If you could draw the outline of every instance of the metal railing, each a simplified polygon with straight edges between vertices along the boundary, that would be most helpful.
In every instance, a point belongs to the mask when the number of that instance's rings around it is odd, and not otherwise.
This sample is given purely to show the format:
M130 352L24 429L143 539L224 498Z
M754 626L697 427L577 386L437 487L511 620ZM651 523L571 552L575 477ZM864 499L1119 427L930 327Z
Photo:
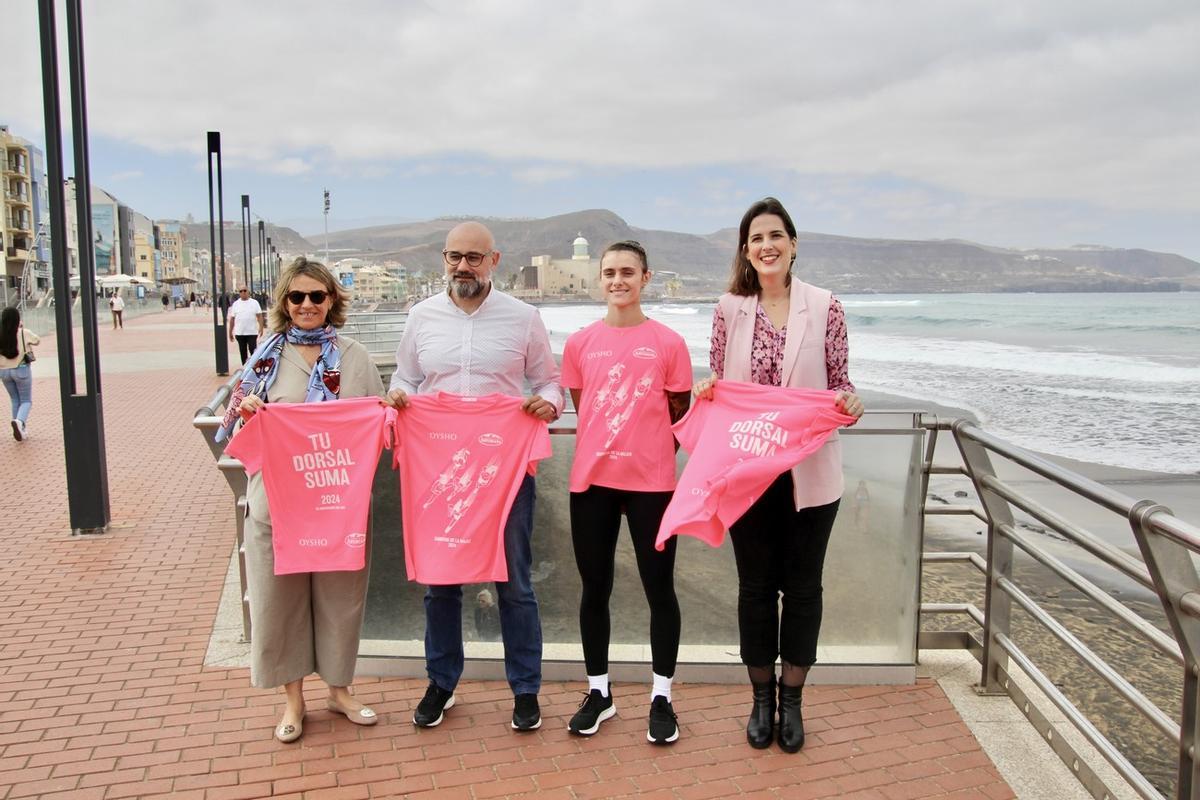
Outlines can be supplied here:
M930 475L961 475L973 483L981 506L925 504L925 515L970 515L987 524L986 557L970 552L924 553L924 564L955 562L969 564L985 576L983 612L972 603L931 603L920 606L923 614L962 614L981 628L978 638L966 631L921 632L922 647L967 647L981 661L980 693L1008 694L1095 798L1110 797L1109 790L1040 711L1013 678L1011 661L1141 798L1159 798L1165 796L1061 689L1017 641L1013 629L1014 605L1044 629L1156 731L1179 754L1176 798L1200 798L1196 744L1199 696L1198 689L1200 642L1200 585L1192 556L1200 553L1200 529L1174 517L1167 508L1148 500L1135 500L984 431L969 420L945 422L926 416L921 422L929 432L924 470L927 482ZM1027 556L1111 616L1118 629L1142 640L1147 647L1183 668L1183 704L1180 721L1163 710L1032 597L1013 576L1016 551ZM994 456L1128 521L1144 560L1140 560L1023 492L993 468ZM1044 547L1017 523L1016 515L1026 515L1108 569L1155 593L1175 635L1168 635ZM940 431L951 432L963 464L948 466L933 463Z
M346 322L340 331L363 344L368 351L379 358L390 358L394 356L407 320L407 312L353 312L348 314Z

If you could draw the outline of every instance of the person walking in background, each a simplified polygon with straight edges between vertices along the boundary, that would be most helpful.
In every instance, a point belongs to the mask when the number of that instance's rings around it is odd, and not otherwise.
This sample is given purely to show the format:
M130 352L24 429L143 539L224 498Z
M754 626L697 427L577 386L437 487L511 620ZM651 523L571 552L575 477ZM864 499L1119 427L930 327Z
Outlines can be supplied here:
M746 732L751 747L766 748L775 737L776 683L775 660L782 657L782 671L778 685L778 745L787 752L798 752L805 740L801 709L802 689L814 662L822 615L822 573L827 545L843 491L840 441L832 436L820 449L788 472L783 472L730 529L739 581L738 614L741 661L746 665L753 690L753 705ZM769 197L753 204L742 217L728 294L721 296L713 317L710 358L713 376L697 383L693 392L700 401L712 400L716 379L751 382L765 385L835 390L838 409L855 418L864 411L848 375L848 350L844 310L830 292L799 281L791 274L797 251L797 232L792 220L779 200Z
M0 380L10 396L12 413L11 425L14 438L19 442L27 438L27 423L32 404L32 380L30 363L35 359L29 346L40 344L39 337L23 328L18 308L6 307L0 314Z
M125 301L118 290L114 290L109 299L109 303L113 321L113 329L123 328L123 311L125 307Z
M477 221L456 225L447 235L443 256L449 284L446 292L432 296L412 307L396 355L396 364L387 401L402 410L408 403L408 395L443 391L465 396L480 396L495 393L521 397L527 381L532 390L522 407L525 412L547 423L557 418L563 405L558 370L545 328L536 309L496 289L492 278L500 258L490 231ZM504 548L508 580L496 582L507 679L515 696L511 728L528 732L542 725L538 694L541 686L542 632L538 605L532 582L532 535L535 486L533 475L526 475L510 510L504 529ZM428 728L441 723L444 712L455 704L454 692L464 669L462 621L462 588L459 584L428 586L424 600L426 616L425 651L429 685L412 718L415 725Z
M572 542L582 585L579 618L589 691L567 728L577 735L593 735L616 711L607 672L611 625L609 609L622 511L628 523L644 594L649 604L652 683L647 739L654 744L669 744L680 737L671 689L679 649L681 618L673 581L676 543L672 537L662 552L655 549L656 534L675 486L675 442L669 425L683 416L689 406L692 372L688 347L680 335L646 316L640 305L641 292L651 278L645 251L638 242L622 241L610 245L601 256L599 283L607 304L607 316L568 337L563 352L563 385L570 390L578 416L578 437L569 483Z
M264 329L262 308L258 301L251 297L247 287L240 287L238 299L231 304L228 311L229 321L228 325L230 341L237 340L241 362L245 364L249 355L257 349L258 336L262 335Z
M369 569L369 548L366 557L368 567L354 571L306 572L276 575L272 536L274 528L262 471L250 475L246 491L245 554L252 629L251 650L251 683L257 688L283 687L287 706L274 734L280 742L293 742L302 735L305 710L303 679L316 671L329 687L328 708L359 725L375 725L377 714L357 701L350 692L358 653ZM383 386L377 369L363 345L337 333L345 321L348 297L324 265L299 257L280 275L271 320L272 335L251 356L217 438L223 441L239 418L248 419L267 403L330 402L348 398L382 396Z

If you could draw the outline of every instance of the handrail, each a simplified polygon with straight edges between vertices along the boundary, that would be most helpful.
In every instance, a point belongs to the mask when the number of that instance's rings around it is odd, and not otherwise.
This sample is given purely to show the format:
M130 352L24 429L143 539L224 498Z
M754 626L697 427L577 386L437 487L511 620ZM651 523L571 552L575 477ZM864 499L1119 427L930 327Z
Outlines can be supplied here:
M1163 798L1162 794L1085 716L1010 637L1009 601L1037 621L1161 733L1179 753L1177 797L1200 800L1200 767L1197 763L1196 723L1200 717L1200 581L1193 556L1200 555L1200 529L1150 501L1134 499L987 432L968 420L944 422L928 414L919 421L934 441L939 431L952 432L963 466L934 464L932 442L924 465L924 475L964 475L974 483L980 506L975 515L987 523L987 558L966 559L962 553L923 553L923 564L969 562L986 573L985 593L989 599L981 622L968 603L923 603L922 614L963 614L983 626L981 689L986 693L1005 692L1028 709L1022 690L1012 684L1006 666L1010 658L1134 790L1144 798ZM1018 586L1012 572L1014 545L1115 618L1122 629L1136 634L1176 664L1184 666L1184 706L1180 722L1159 707ZM1171 624L1174 636L1165 633L1047 550L1035 538L1019 530L1012 511L1022 511L1114 571L1155 592ZM1129 521L1142 552L1143 560L1105 541L998 476L989 456L997 456ZM1084 776L1072 746L1060 740L1053 743L1054 749L1093 791L1102 784L1093 771ZM976 507L960 504L937 506L926 500L925 515L965 515ZM929 640L933 646L962 646L944 632Z

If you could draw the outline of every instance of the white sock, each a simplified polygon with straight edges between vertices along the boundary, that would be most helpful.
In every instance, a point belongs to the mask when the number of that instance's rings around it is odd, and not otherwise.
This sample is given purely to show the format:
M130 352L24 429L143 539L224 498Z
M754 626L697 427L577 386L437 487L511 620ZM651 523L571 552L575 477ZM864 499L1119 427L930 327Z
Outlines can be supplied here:
M652 680L653 682L651 696L651 701L656 696L663 696L668 702L672 702L672 693L671 688L674 677L668 677L662 676L656 673L652 673Z
M589 692L593 690L599 690L605 697L609 696L609 675L607 673L594 676L588 675L589 688Z

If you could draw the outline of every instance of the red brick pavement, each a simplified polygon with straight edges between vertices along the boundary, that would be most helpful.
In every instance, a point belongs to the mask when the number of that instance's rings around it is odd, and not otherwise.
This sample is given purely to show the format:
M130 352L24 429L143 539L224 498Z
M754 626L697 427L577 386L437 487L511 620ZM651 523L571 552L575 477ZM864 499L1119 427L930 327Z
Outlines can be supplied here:
M320 709L309 712L302 742L284 746L271 737L281 706L278 695L249 688L246 669L205 669L203 661L231 550L230 497L207 449L190 425L191 416L221 382L194 354L211 346L211 333L184 311L129 320L124 331L100 330L103 354L180 352L180 363L167 370L105 372L103 382L113 529L103 538L69 539L58 388L52 377L36 380L30 441L0 440L3 587L0 595L0 798L116 798L166 796L220 800L260 797L319 798L600 798L630 796L691 800L733 796L763 798L1009 798L1013 795L934 681L898 687L811 687L805 692L808 741L801 754L751 750L743 739L748 691L739 687L687 684L675 691L683 737L672 748L655 748L643 738L648 702L645 685L616 685L620 713L593 739L570 738L564 729L585 685L549 683L542 693L544 727L528 735L510 731L511 694L503 682L470 682L459 688L460 704L437 729L417 730L409 722L425 682L408 679L359 679L355 691L382 714L379 726L364 729ZM312 680L308 707L323 709L323 687ZM40 350L42 368L53 364L52 336Z

